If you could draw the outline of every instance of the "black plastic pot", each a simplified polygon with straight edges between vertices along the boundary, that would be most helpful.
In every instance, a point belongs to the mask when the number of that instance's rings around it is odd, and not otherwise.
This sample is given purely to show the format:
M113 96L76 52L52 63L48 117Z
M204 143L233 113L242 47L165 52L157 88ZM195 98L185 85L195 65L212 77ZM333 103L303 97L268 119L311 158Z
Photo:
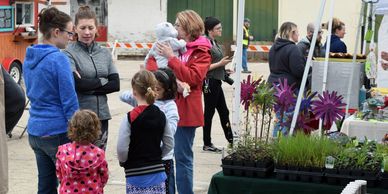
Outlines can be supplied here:
M242 176L244 175L244 171L243 168L234 168L233 170L233 174L236 176ZM233 160L233 166L239 167L243 167L243 161L239 161L235 160L234 162Z
M265 167L257 166L256 166L255 177L262 178L268 177L273 174L274 168L274 162L272 161L265 161L267 162L263 162ZM255 164L257 165L257 163Z
M279 180L288 180L288 176L287 169L288 171L288 166L284 165L276 165L276 167L274 171L276 174L276 178Z
M260 161L258 161L256 163L256 167L259 168L266 168L270 166L271 165L273 165L273 161L268 159Z
M255 166L255 163L257 162L251 161L244 161L244 167L249 167L245 169L244 172L245 176L247 177L251 177L251 178L255 176L255 172L252 168L256 167Z
M346 185L350 182L358 179L362 180L366 180L368 183L368 187L375 187L377 184L379 175L378 170L372 171L368 171L357 169L350 169L352 170L346 169L326 169L325 172L327 178L327 182L330 184L339 185Z
M311 182L316 183L320 183L324 182L324 170L323 168L319 168L313 167L312 169L311 167L311 172L315 174L312 174L311 178Z
M258 162L246 161L232 161L232 165L227 165L224 160L222 167L224 175L240 176L264 178L269 176L272 174L274 167L273 161L269 161L269 164L265 164L266 168L259 168L256 166Z
M232 166L233 164L233 159L226 157L223 159L222 160L222 166ZM223 174L227 176L229 176L233 175L233 169L229 168L223 168Z
M300 174L298 173L299 169L299 168L294 166L290 166L289 169L289 173L288 177L289 175L289 180L292 181L298 181L300 178Z
M338 169L325 169L325 176L327 180L327 183L333 185L337 185L339 184L339 180L336 175L338 175Z
M311 175L308 173L311 172L311 168L306 167L302 167L298 170L304 172L306 172L299 175L300 177L300 181L305 182L310 182L311 178Z
M381 177L380 181L381 179L380 186L381 187L385 189L388 189L388 173L385 172L381 174Z

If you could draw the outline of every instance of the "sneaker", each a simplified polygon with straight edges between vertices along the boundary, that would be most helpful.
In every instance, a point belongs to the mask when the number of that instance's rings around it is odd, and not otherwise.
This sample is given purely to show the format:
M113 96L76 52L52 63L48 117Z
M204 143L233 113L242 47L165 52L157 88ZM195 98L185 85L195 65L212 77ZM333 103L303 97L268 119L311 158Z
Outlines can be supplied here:
M242 73L251 73L251 71L247 70L243 70Z
M209 146L204 145L203 147L203 151L215 152L219 152L223 151L219 149L212 144Z

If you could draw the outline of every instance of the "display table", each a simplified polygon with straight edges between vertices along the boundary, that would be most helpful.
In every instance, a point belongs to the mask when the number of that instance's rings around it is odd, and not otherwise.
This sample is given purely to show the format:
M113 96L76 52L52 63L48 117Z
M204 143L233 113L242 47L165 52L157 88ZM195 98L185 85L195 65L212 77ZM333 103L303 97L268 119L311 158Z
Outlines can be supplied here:
M352 83L350 90L349 101L349 108L353 109L357 109L359 106L359 92L363 82L364 82L365 67L364 62L359 60L353 65L352 59L330 59L328 63L327 75L326 86L326 90L330 91L336 91L340 95L344 97L343 102L347 102L348 94L349 81L351 78L352 70L354 73ZM317 59L312 62L312 76L311 91L315 92L322 93L323 82L325 70L325 65L324 59Z
M281 181L274 178L263 179L255 178L250 178L230 176L224 176L222 172L213 175L209 188L208 194L261 194L259 193L268 194L312 194L338 194L342 191L345 186L340 186L328 185L324 183L320 184L298 182L286 181ZM381 189L377 188L368 188L368 193L383 194L387 194L388 190Z
M385 134L388 133L388 122L370 121L357 120L354 115L353 115L344 120L341 130L341 131L350 137L356 137L359 139L364 139L365 136L369 140L376 140L377 142L381 142Z

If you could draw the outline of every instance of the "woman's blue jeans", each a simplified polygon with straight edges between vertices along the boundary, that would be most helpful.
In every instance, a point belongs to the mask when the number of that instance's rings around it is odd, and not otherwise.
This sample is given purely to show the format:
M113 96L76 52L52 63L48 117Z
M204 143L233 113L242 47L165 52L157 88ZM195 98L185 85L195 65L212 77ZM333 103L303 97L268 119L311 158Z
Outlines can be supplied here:
M195 135L195 131L196 127L178 127L175 136L175 148L174 148L176 164L176 181L177 189L179 194L193 194L193 152L192 148Z
M43 136L41 137L37 136L29 135L29 143L35 154L38 170L38 194L57 194L57 189L58 183L56 175L56 168L55 164L56 160L56 154L59 146L66 143L71 142L68 138L66 133L59 134L50 136Z

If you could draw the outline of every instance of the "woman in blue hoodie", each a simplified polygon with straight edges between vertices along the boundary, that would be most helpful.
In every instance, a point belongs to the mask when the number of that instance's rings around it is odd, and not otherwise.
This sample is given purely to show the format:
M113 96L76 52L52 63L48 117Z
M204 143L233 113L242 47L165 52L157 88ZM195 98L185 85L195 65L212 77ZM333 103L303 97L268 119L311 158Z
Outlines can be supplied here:
M73 114L78 108L78 102L75 90L73 77L68 58L58 49L64 49L73 35L72 28L73 27L70 16L53 7L41 11L39 15L39 29L43 36L43 44L38 44L31 47L27 48L23 69L27 95L31 103L31 107L29 112L30 116L28 122L29 143L35 154L37 163L39 180L38 185L38 194L43 193L57 193L57 181L55 168L56 154L58 146L69 142L67 135L67 124Z

